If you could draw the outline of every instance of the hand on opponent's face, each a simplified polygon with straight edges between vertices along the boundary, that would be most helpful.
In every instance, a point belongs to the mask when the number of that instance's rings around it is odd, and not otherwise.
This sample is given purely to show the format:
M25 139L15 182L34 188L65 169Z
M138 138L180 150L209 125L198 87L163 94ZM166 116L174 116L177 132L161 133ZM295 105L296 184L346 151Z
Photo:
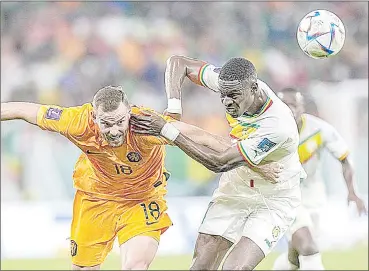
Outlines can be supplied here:
M147 111L143 111L143 115L133 114L131 116L130 122L131 126L131 130L136 133L142 134L153 135L160 135L160 133L163 127L166 123L166 121L156 113Z

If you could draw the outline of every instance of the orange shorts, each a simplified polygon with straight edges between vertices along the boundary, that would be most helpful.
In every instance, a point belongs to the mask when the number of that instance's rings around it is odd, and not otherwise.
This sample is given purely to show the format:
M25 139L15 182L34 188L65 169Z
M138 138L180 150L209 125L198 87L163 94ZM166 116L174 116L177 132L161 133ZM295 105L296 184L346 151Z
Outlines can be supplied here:
M73 218L71 228L71 248L72 263L79 266L92 266L100 264L104 261L107 255L112 249L115 238L118 237L119 245L124 243L133 237L140 235L151 236L159 242L161 234L173 224L166 211L167 209L166 201L162 198L148 200L137 204L132 207L125 207L122 203L109 200L99 199L93 198L81 191L77 190L74 201L73 212Z

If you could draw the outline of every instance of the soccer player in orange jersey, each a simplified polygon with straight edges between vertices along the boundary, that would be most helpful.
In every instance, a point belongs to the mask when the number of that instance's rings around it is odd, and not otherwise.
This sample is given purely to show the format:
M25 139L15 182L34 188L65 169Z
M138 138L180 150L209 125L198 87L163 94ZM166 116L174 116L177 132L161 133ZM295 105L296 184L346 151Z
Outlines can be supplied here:
M139 269L147 269L156 254L161 234L172 225L171 220L166 212L167 206L164 198L168 176L164 166L165 149L166 139L158 136L143 136L131 132L129 122L131 113L141 114L142 108L130 105L121 87L108 86L101 89L94 95L93 102L75 107L64 107L18 102L1 103L1 121L17 119L22 119L43 129L60 133L81 149L82 153L76 163L73 175L74 185L76 189L73 210L73 218L71 228L71 241L72 270L98 270L100 266L112 248L114 240L118 236L122 258L122 270Z

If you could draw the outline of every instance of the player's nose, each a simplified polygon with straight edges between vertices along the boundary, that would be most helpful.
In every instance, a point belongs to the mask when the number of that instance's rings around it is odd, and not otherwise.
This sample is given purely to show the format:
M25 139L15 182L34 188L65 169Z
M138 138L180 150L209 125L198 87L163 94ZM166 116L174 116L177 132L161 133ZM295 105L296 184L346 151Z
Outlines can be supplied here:
M223 99L223 103L226 107L227 106L231 105L233 101L231 101L233 100L228 97L226 97Z
M112 128L109 132L112 137L117 137L119 134L119 130L115 128Z

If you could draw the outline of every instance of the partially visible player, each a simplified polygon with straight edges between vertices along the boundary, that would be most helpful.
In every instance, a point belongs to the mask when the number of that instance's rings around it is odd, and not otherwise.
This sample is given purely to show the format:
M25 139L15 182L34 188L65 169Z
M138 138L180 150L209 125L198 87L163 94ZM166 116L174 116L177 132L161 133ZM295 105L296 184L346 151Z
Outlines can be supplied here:
M161 234L167 230L172 224L171 220L166 212L167 206L164 197L166 193L167 174L164 167L165 150L163 145L168 141L162 137L146 137L135 134L130 129L129 123L131 112L141 114L142 108L130 105L121 87L108 86L101 89L95 94L92 102L76 107L64 107L18 102L1 103L1 121L17 119L22 119L45 130L57 132L66 137L82 151L74 170L73 179L76 190L73 209L73 218L71 226L71 241L72 270L98 270L107 255L111 250L117 236L120 245L122 270L138 269L142 270L147 269L156 254Z
M154 114L132 115L133 130L139 133L155 135L170 134L166 137L191 157L214 172L224 172L200 227L191 270L217 270L221 262L233 244L235 246L226 257L222 268L226 270L252 270L271 251L295 218L295 211L300 203L300 180L305 174L299 161L297 150L299 137L296 124L291 111L273 92L265 83L257 79L256 69L251 62L243 58L232 58L219 69L204 62L184 57L172 57L168 62L165 79L169 103L167 113L179 119L181 114L181 89L184 78L188 77L194 82L219 92L221 101L226 108L226 115L232 130L230 134L234 141L221 138L218 143L207 146L195 139L191 139L178 130L171 124ZM255 167L272 162L278 162L284 166L278 181L272 183L255 171ZM222 143L227 140L230 144Z
M366 208L363 201L357 196L354 187L353 168L349 158L349 150L346 144L340 135L330 124L319 118L309 114L304 113L304 97L300 92L293 88L286 88L276 94L289 106L293 113L297 122L300 136L299 153L300 160L308 176L301 184L302 194L302 205L298 213L295 221L289 230L287 236L290 237L289 249L289 253L281 254L274 264L274 270L295 270L298 268L302 270L324 270L318 247L313 237L314 229L319 228L319 210L324 202L325 195L324 184L319 169L321 151L325 148L341 163L343 175L347 186L348 192L347 201L355 203L359 214L366 213Z

